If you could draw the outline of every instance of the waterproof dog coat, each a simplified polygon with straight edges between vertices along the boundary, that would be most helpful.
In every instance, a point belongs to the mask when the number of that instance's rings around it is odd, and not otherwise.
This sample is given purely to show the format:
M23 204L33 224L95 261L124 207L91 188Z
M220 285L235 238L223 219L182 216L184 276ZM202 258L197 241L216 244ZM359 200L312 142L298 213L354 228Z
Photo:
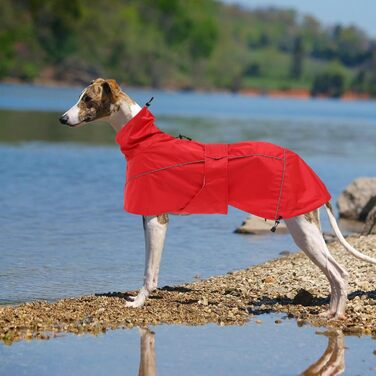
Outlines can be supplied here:
M145 107L116 134L116 140L127 160L124 205L125 210L131 213L142 215L159 215L164 213L185 214L227 214L229 205L263 218L275 220L285 219L312 211L330 200L330 195L321 180L307 164L295 153L285 148L267 142L242 142L231 144L206 144L194 141L176 138L163 132L154 125L154 115Z

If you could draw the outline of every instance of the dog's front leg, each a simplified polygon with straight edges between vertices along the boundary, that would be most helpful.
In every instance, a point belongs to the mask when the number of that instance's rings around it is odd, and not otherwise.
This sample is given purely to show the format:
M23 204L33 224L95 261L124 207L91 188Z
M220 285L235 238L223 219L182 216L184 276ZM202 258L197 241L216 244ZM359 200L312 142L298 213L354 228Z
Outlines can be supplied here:
M145 239L145 262L144 285L136 296L133 301L125 303L128 307L141 307L151 292L157 288L160 263L163 250L169 220L167 213L159 216L144 216L143 220Z

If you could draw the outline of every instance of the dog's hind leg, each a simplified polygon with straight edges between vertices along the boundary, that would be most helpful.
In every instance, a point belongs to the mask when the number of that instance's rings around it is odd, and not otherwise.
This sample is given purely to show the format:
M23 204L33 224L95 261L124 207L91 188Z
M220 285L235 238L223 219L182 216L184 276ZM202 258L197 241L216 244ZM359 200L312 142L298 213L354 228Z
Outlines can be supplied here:
M147 297L148 297L151 292L157 288L160 263L163 250L169 220L167 214L157 216L144 216L143 220L145 240L145 261L144 284L136 297L131 301L126 303L127 306L136 308L143 306Z
M286 224L295 242L304 252L315 265L317 265L329 281L331 289L331 295L329 309L326 315L330 317L335 316L339 318L344 316L345 307L347 298L347 284L348 274L346 270L341 266L337 262L330 253L323 238L322 234L317 225L312 221L310 221L303 215L285 220Z

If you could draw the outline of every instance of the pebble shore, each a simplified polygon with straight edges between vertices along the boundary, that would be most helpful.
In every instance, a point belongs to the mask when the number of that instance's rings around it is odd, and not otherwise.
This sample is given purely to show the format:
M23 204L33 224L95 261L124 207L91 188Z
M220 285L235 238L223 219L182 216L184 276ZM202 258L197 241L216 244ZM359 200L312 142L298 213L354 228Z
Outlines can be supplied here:
M210 323L221 325L241 325L252 319L262 325L259 314L273 312L283 312L296 319L299 325L309 324L317 326L340 329L346 334L363 334L376 336L376 266L356 259L346 252L339 243L330 243L329 247L334 256L350 272L349 287L349 299L345 320L327 320L317 315L328 308L329 285L326 279L316 266L301 253L296 253L276 259L254 267L229 273L223 276L214 277L179 286L167 286L159 289L151 295L145 306L139 309L125 308L124 299L137 292L100 294L60 300L52 303L41 301L26 303L16 306L0 306L0 340L7 344L23 339L48 339L66 332L79 334L84 333L98 334L110 329L163 324L200 325ZM376 257L376 235L348 237L348 241L363 253ZM277 319L276 324L282 324Z

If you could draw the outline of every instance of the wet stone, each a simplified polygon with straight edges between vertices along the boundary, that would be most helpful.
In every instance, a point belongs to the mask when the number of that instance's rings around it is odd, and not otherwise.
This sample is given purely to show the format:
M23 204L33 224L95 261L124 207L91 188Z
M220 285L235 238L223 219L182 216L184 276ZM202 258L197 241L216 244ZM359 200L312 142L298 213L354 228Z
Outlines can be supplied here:
M304 306L308 306L312 304L314 298L312 294L308 291L304 289L300 289L293 299L293 304L300 304Z

